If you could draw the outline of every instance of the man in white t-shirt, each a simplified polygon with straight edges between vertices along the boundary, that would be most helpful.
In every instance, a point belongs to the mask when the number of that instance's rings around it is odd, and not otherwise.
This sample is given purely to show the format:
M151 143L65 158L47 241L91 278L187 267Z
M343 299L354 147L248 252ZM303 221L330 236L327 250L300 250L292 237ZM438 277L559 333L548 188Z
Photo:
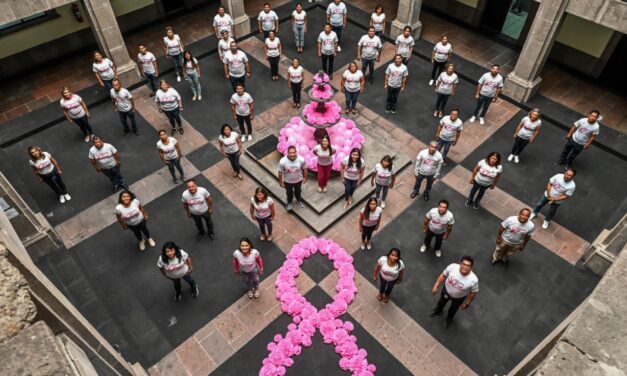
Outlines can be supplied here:
M230 15L225 12L225 6L220 5L218 9L218 14L214 17L213 24L214 32L217 38L220 39L223 31L227 31L230 38L236 39L235 31L233 27L234 25L233 21Z
M522 252L530 239L534 231L534 224L530 220L531 210L527 208L522 208L517 216L511 216L507 218L501 223L496 239L496 247L491 260L493 266L498 262L503 263L506 267L508 264L508 257L518 251Z
M337 52L342 51L340 46L342 35L342 31L346 24L347 18L347 9L345 4L340 0L333 0L328 6L326 12L326 22L330 24L332 29L336 34L338 39Z
M139 65L141 66L141 72L145 77L148 84L152 91L149 97L154 97L156 93L157 89L157 84L156 79L159 75L157 62L155 56L150 52L149 52L144 44L139 44L138 49L139 49L138 58Z
M451 147L456 145L463 129L463 121L459 117L459 110L455 108L451 110L450 115L443 117L440 121L436 131L436 140L438 141L438 145L437 149L442 153L443 163L441 164L446 165L446 158Z
M573 179L576 174L576 170L572 167L568 167L564 174L557 174L551 177L546 186L546 189L543 195L534 208L532 213L529 219L534 219L543 207L548 203L550 204L548 216L546 215L542 225L542 229L547 229L559 206L566 200L573 195L576 187L575 183Z
M434 236L435 238L435 251L436 257L441 257L441 249L442 241L448 239L452 230L454 222L454 215L448 210L449 206L449 202L446 200L440 200L437 208L433 208L427 213L423 222L423 233L425 233L425 238L423 244L420 248L420 252L423 253L427 250L431 243Z
M403 57L398 53L394 58L394 62L388 66L385 72L384 87L387 91L386 105L385 112L388 113L396 113L396 109L399 93L405 91L408 75L408 67L403 62Z
M434 182L439 175L443 160L441 153L437 151L438 141L431 141L428 148L419 152L416 158L414 175L415 173L415 183L409 198L414 198L419 194L419 190L422 182L425 178L427 181L423 196L424 200L428 201L431 188Z
M129 189L128 185L125 180L120 171L121 164L120 159L120 155L117 149L112 145L108 143L104 143L100 136L93 136L92 138L93 146L90 148L88 156L96 171L105 175L110 180L113 185L113 190L114 194L121 186L125 190Z
M269 36L269 32L274 31L276 35L279 31L279 18L277 14L272 10L269 3L264 3L263 9L259 14L257 19L259 32L263 34L263 40L265 41Z
M254 117L254 103L253 99L249 93L245 92L244 86L239 83L236 87L236 93L233 94L230 100L233 119L238 121L242 142L252 140L252 125L251 123Z
M110 91L114 111L118 112L120 120L123 126L125 135L131 131L128 124L127 118L130 118L131 122L132 130L135 135L139 136L135 116L134 99L132 95L127 89L123 88L119 80L115 78L112 83L112 88Z
M357 61L362 60L362 71L364 75L368 77L368 81L373 85L375 61L380 62L380 51L382 47L382 43L379 37L375 35L375 28L371 26L368 30L367 35L362 36L358 43L358 50ZM369 75L367 74L369 69Z
M204 187L198 187L196 182L192 179L189 179L186 183L187 188L182 195L182 203L188 217L192 217L198 230L197 240L201 240L205 234L205 230L203 226L202 220L204 220L207 228L207 232L212 241L214 238L214 228L211 217L212 211L212 199L209 192Z
M476 121L477 116L479 117L479 121L482 126L485 122L484 118L491 103L496 102L503 86L503 78L499 73L500 68L498 64L493 64L490 71L484 74L479 80L476 88L476 92L475 96L477 103L472 116L468 121L472 123Z
M245 81L246 77L250 77L250 67L248 58L246 54L238 49L237 42L233 41L230 44L230 50L224 53L223 61L224 67L224 74L226 79L229 79L232 86L233 92L235 92L237 84L241 84L245 86Z
M333 67L334 59L337 53L338 41L337 35L331 29L331 24L325 24L324 29L319 35L317 41L317 53L319 57L321 57L322 66L322 70L332 79L333 75Z
M587 150L594 141L599 132L600 127L597 121L600 115L599 110L591 110L587 118L583 118L574 123L566 136L567 141L559 158L555 165L558 166L565 165L570 166L573 161L582 150Z
M304 158L298 155L295 146L289 146L288 148L287 155L281 158L278 167L278 178L280 186L286 188L287 201L286 210L291 211L292 209L292 202L295 195L299 207L304 208L304 203L301 196L302 184L305 184L307 180L307 164Z
M413 48L415 44L415 41L411 34L412 30L411 26L405 26L402 34L398 36L395 42L395 53L401 55L403 64L407 64L411 57L413 52Z
M445 283L442 289L440 298L436 306L431 312L429 317L433 317L440 314L449 300L451 304L443 327L448 328L452 322L453 318L460 306L464 310L470 306L476 295L479 289L478 280L477 276L471 270L475 260L470 256L466 255L461 258L460 264L454 263L450 264L437 279L432 289L432 294L436 295L440 284Z

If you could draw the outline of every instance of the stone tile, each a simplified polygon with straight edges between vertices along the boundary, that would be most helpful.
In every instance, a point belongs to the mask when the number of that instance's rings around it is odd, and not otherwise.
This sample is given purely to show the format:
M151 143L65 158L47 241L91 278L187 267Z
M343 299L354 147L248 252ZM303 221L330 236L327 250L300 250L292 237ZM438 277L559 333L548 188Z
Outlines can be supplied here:
M211 334L216 331L216 329L214 325L210 322L203 327L194 334L194 338L199 342Z
M428 354L438 343L434 338L419 325L415 321L411 320L407 324L401 331L402 336L414 347L420 352L424 354Z
M466 365L458 360L451 352L442 345L438 343L432 349L427 355L427 356L444 374L449 375L456 375L464 371Z
M155 365L150 369L150 375L159 375L163 376L167 375L180 376L188 376L186 369L183 364L176 351L172 351L167 355L163 358Z
M237 339L241 335L246 331L246 327L236 314L230 311L226 311L217 318L212 321L222 336L230 343Z
M204 364L208 363L211 360L207 354L196 340L193 337L187 340L176 349L176 353L182 365L188 373L192 374L202 368Z
M411 346L408 341L402 337L398 330L387 324L381 328L373 335L381 345L393 355L396 357L400 356L405 350Z
M415 375L438 375L439 369L435 366L431 360L426 357L426 355L412 346L409 346L397 359L410 371Z
M232 355L235 351L231 346L218 331L214 331L208 336L204 340L200 341L200 345L209 356L210 358L216 366L221 364Z

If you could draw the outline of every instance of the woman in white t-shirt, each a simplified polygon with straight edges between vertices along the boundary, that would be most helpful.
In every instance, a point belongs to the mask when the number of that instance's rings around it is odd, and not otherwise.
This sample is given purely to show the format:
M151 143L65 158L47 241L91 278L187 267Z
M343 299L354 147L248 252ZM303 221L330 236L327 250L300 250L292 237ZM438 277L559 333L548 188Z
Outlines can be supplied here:
M394 185L396 177L392 159L390 155L385 155L374 168L371 177L371 186L375 186L375 193L374 197L379 200L381 208L385 208L385 202L389 189L392 189Z
M386 20L385 22L386 17L383 11L383 8L380 4L375 7L374 13L372 13L370 20L370 26L375 28L375 35L381 38L383 32L385 28Z
M260 281L260 277L263 273L263 264L258 250L254 249L252 242L247 238L242 238L240 241L239 248L233 252L233 257L234 271L236 276L241 276L244 282L249 289L247 294L250 299L260 297L259 285Z
M177 81L181 82L181 75L184 75L183 70L182 60L183 56L184 46L181 39L178 34L175 34L172 27L169 26L165 28L166 35L163 39L164 43L164 53L167 58L171 60L173 64L174 70L177 76Z
M540 111L537 107L530 111L528 115L521 120L514 133L514 144L511 153L506 160L510 161L514 160L515 163L519 163L519 156L527 145L535 140L540 132L541 123L540 116Z
M157 143L157 147L161 161L167 166L170 173L175 184L178 183L175 172L175 167L178 171L182 182L186 181L184 172L180 162L182 155L180 145L176 139L167 135L167 130L159 130L159 140Z
M303 67L299 63L299 59L295 57L292 61L292 65L288 68L287 77L288 85L291 90L293 99L293 108L300 108L301 102L301 94L303 82L305 76Z
M198 296L199 292L196 282L191 276L193 268L192 265L192 261L188 254L177 246L173 241L167 241L162 248L161 256L159 257L157 265L163 275L167 278L173 281L175 292L174 300L178 302L182 297L181 279L185 280L190 285L192 293L192 297L196 298Z
M234 131L229 124L223 124L220 131L218 138L221 154L225 156L229 161L233 170L233 177L237 177L238 179L243 180L239 160L242 150L242 143L238 133Z
M432 53L431 62L433 66L431 76L429 83L430 86L433 85L434 81L444 70L452 54L452 45L449 43L447 35L444 35L440 42L436 43L433 49Z
M329 135L325 134L320 141L320 143L313 148L312 153L317 156L317 172L318 192L322 192L326 193L329 179L333 164L334 155L336 151L335 147L331 145Z
M127 190L124 190L119 194L118 203L115 208L116 217L123 229L130 229L133 233L139 242L139 251L145 251L145 238L151 247L155 247L155 243L151 236L146 224L148 217L143 206L133 193ZM141 237L143 233L144 238Z
M304 37L307 30L308 21L306 13L303 9L302 3L297 3L295 9L292 13L292 28L294 32L295 36L295 42L297 53L302 53L304 45Z
M87 106L80 96L72 93L68 87L64 86L61 91L62 97L59 103L67 120L70 124L75 123L81 131L84 137L84 141L89 142L93 134L93 130L89 123L88 119L91 115Z
M42 151L40 147L36 146L30 146L28 149L28 154L30 158L29 163L39 180L45 182L54 192L62 204L72 199L68 193L65 185L61 177L62 172L55 158L50 153Z
M361 155L361 150L357 148L353 148L349 156L345 157L343 161L342 160L340 175L341 173L342 182L345 188L344 197L345 201L343 207L345 210L352 202L353 194L357 187L362 181L365 169L365 163Z
M282 52L282 48L281 43L279 38L275 36L275 31L269 31L268 33L269 37L265 39L264 44L264 48L266 57L269 62L270 66L272 80L277 81L279 78L279 71L278 66L280 58Z
M379 228L383 209L377 205L377 199L374 197L370 197L367 202L364 208L361 208L359 220L359 229L361 233L361 238L362 242L360 247L363 251L366 247L369 251L372 247L371 240L373 232Z
M104 57L99 51L95 51L93 54L94 61L92 65L92 69L101 87L106 87L107 95L113 86L112 81L118 77L117 69L114 63L109 59Z
M469 183L473 185L465 205L469 207L471 205L475 209L479 209L479 203L483 196L487 188L494 189L500 178L502 173L501 156L498 152L490 152L486 158L479 161L473 170Z
M400 284L403 278L405 265L401 259L401 251L397 248L392 248L388 253L388 255L380 257L375 265L373 276L375 282L378 278L380 282L379 294L377 296L377 300L387 303L389 300L390 295L395 284Z
M365 79L362 71L358 69L356 62L352 61L349 65L348 69L343 73L340 86L341 88L341 92L345 93L346 103L345 115L352 111L353 116L357 113L356 108L357 100L359 96L363 91L365 87Z
M185 132L182 127L182 121L179 112L183 110L182 99L178 92L167 83L165 79L160 80L159 89L156 93L155 98L155 102L157 103L159 112L164 113L168 119L172 128L171 135L175 134L177 124L180 135L181 135Z
M199 81L201 74L200 67L197 59L193 57L190 51L186 50L183 55L183 67L186 79L190 84L193 94L192 101L198 100L202 100L201 91L201 86Z
M268 196L268 192L262 187L257 187L254 194L250 201L250 214L252 219L257 221L261 233L260 238L261 241L272 241L272 222L275 216L275 210L274 201Z
M229 32L227 30L223 30L221 35L222 37L218 42L218 57L221 64L224 60L224 54L228 51L230 51L230 43L235 41L234 40L233 38L229 36Z

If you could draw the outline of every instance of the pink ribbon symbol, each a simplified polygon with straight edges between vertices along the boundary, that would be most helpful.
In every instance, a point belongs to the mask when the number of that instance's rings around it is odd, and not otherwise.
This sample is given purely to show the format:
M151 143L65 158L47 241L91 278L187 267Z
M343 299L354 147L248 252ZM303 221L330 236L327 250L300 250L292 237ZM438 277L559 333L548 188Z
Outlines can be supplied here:
M344 371L349 371L356 376L373 376L377 366L368 363L366 350L358 347L356 336L349 334L355 329L351 322L337 318L347 312L348 306L354 299L357 289L354 282L355 271L352 257L335 242L322 238L311 236L294 245L287 256L275 282L277 299L281 302L282 311L293 317L293 323L288 325L288 333L284 336L277 334L267 346L269 354L263 361L263 365L259 372L259 376L284 376L286 369L294 364L292 357L301 353L302 346L309 347L316 329L320 330L325 343L335 345L335 350L340 356L339 365ZM337 293L332 302L319 311L297 291L296 280L304 260L317 252L326 255L338 273L339 279L335 289Z

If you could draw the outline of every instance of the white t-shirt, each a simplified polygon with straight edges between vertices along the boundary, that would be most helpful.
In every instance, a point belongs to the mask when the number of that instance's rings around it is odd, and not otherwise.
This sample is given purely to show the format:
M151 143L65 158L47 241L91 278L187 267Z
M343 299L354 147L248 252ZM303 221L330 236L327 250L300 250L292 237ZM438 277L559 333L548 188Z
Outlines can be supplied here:
M438 85L437 93L446 95L450 95L452 93L454 85L457 85L459 81L456 73L449 75L445 72L442 72L437 80Z
M487 72L479 79L478 83L481 85L480 94L484 96L490 97L494 97L496 94L497 88L503 88L503 80L502 75L498 74L494 77L491 72Z
M155 56L150 52L146 52L146 54L144 54L138 53L138 60L139 60L142 67L143 72L147 74L155 74L155 68L153 62L157 61L156 60Z
M103 143L103 147L99 149L94 146L91 147L88 155L89 159L96 161L100 168L107 169L111 169L116 165L115 154L117 153L117 149L109 143Z
M253 196L251 199L251 204L253 205L254 213L255 217L261 219L270 217L272 213L271 211L271 207L274 203L272 198L268 197L265 201L261 202L257 202Z
M331 154L331 152L336 150L336 148L332 145L331 144L327 150L323 150L320 144L317 144L312 151L317 157L317 162L319 165L326 166L333 164L333 157Z
M31 159L29 160L29 164L35 168L40 175L47 175L51 173L55 168L51 160L51 155L47 152L41 152L42 157L35 161Z
M391 183L392 177L395 173L394 168L384 168L381 163L377 163L372 171L375 175L375 183L381 186L389 186Z
M168 160L173 160L178 158L178 152L176 148L177 143L178 143L176 139L173 137L168 137L168 144L164 144L160 139L157 143L157 148L162 151L165 159Z
M333 55L335 52L335 45L338 41L338 37L334 31L332 31L328 34L323 31L319 35L317 41L320 45L321 54L328 55Z
M458 118L454 121L451 120L449 115L443 117L440 121L441 128L439 136L442 139L446 141L454 141L456 136L457 132L463 130L463 124L462 120Z
M344 173L343 175L345 179L352 180L359 180L360 170L357 166L357 164L352 162L350 164L349 161L350 156L347 156L343 159L342 164L343 168L344 166ZM361 157L361 169L364 169L365 165L365 161Z
M252 272L258 267L257 262L257 257L259 257L259 252L255 249L251 249L248 255L246 257L239 249L234 251L233 256L237 261L239 266L239 270L243 272Z
M294 161L290 160L287 156L281 157L278 167L278 171L281 171L283 174L283 180L285 183L294 184L299 182L303 180L303 170L307 165L304 157L298 155Z
M451 43L446 43L448 44L444 45L440 42L438 42L434 47L433 51L435 52L435 56L434 57L435 61L440 62L444 62L448 60L448 56L452 51L452 47Z
M167 35L162 39L167 47L169 57L170 56L175 56L180 54L183 52L181 48L181 40L178 34L174 34L171 40Z
M113 69L113 62L107 58L103 58L102 62L98 63L94 62L92 66L92 70L99 75L102 80L113 80L115 77L115 73Z
M415 41L413 37L410 34L410 36L406 38L402 34L397 37L395 43L397 47L397 53L401 55L404 58L408 58L410 55L410 49L415 45Z
M235 55L229 50L224 53L223 63L227 65L228 71L230 76L235 77L241 77L246 74L245 65L248 61L246 54L239 49Z
M478 278L472 271L467 275L462 275L459 270L460 265L456 263L452 263L442 272L446 276L445 285L446 291L451 298L462 298L466 296L471 292L479 292Z
M361 70L356 70L354 74L348 69L344 71L343 76L345 80L344 86L347 91L352 92L358 92L361 88L361 81L363 74Z
M188 273L189 269L186 262L189 257L186 251L180 250L181 255L180 259L175 256L174 258L168 259L167 263L164 263L160 255L158 259L157 267L165 269L165 273L167 277L174 279L180 278L184 276Z
M239 135L238 133L232 130L229 136L230 137L225 137L225 136L221 134L218 136L218 140L222 143L224 148L224 152L228 154L233 154L238 152L239 148L237 142Z
M295 10L292 12L292 16L294 19L294 23L297 25L304 25L306 16L306 13L303 9L300 13Z
M170 87L167 91L165 91L158 89L155 96L155 100L159 106L163 111L172 111L178 108L181 98L178 92L174 89Z
M280 41L278 37L275 37L273 41L269 38L265 38L265 44L267 48L267 56L270 57L276 57L280 56L279 48L280 44Z
M503 170L502 165L492 166L487 163L485 159L483 159L478 162L479 169L476 175L474 181L483 186L491 186L494 182L497 175L502 173Z
M145 218L139 208L140 204L139 200L133 199L127 208L122 204L116 205L115 210L116 215L120 216L120 217L125 224L131 226L135 226L139 224Z
M393 266L389 266L387 260L387 256L383 256L377 261L381 267L380 273L382 278L388 282L393 281L397 279L399 275L401 270L405 268L404 264L402 260L398 260L397 265Z
M328 6L326 12L329 16L329 23L333 26L343 26L343 21L344 23L343 16L347 13L347 9L343 1L338 4L331 2Z
M183 63L186 75L197 73L197 70L196 65L198 64L198 60L195 58L194 57L192 62L188 60Z
M115 103L117 110L121 112L126 112L131 111L132 107L131 99L133 98L132 94L126 89L122 88L118 91L112 88L110 91L110 95L112 99Z
M259 14L257 20L261 22L262 30L267 31L274 30L275 28L275 22L279 19L276 13L272 10L266 13L266 12L262 10Z
M219 40L218 45L218 51L221 62L222 61L224 60L224 54L228 51L230 51L230 43L234 41L233 38L229 37L226 41L222 38Z
M250 115L251 111L250 106L253 102L253 98L245 91L241 96L236 93L233 94L230 100L230 103L235 106L236 115L245 116Z
M519 131L517 136L523 139L527 140L531 139L537 128L541 127L541 121L539 118L535 121L530 120L529 116L525 116L522 120L523 125Z
M207 202L207 198L210 197L210 193L206 189L202 187L197 187L197 190L195 194L191 194L187 189L183 192L182 197L182 202L187 205L189 210L191 214L198 215L202 215L206 213L209 208Z
M440 215L437 207L432 209L425 215L429 220L428 228L432 232L439 235L445 233L449 225L453 225L455 223L453 214L448 210L444 215Z
M415 169L415 174L418 175L429 176L433 176L437 178L440 172L441 167L443 160L443 158L440 152L436 150L434 154L430 154L429 149L425 149L420 151L416 158Z
M382 47L381 39L376 35L371 38L367 35L361 37L358 43L358 47L362 47L361 57L367 59L375 59L379 51Z
M230 38L232 35L232 31L233 21L229 14L225 13L223 17L218 14L214 17L213 23L213 27L217 28L218 32L217 38L221 38L223 31L227 31Z
M375 31L383 31L383 26L386 18L384 12L379 15L375 13L372 13L371 17L373 28L374 26Z
M288 67L288 72L290 79L291 83L298 83L302 82L303 75L304 71L303 67L299 65L296 69L292 66Z
M62 109L67 110L70 118L73 119L77 119L86 116L86 114L81 104L82 98L76 94L72 94L72 97L69 99L62 98L60 101L60 105Z
M363 221L361 222L362 226L371 227L376 226L377 223L383 211L382 207L377 206L377 207L374 211L369 213L369 215L364 215ZM360 212L363 214L365 213L365 208L362 208Z
M503 221L501 225L505 230L502 235L503 240L508 244L515 245L522 244L526 236L530 236L533 234L534 226L533 222L530 220L524 223L520 223L517 216L510 216Z
M592 124L588 123L588 118L583 118L575 122L576 131L573 133L572 138L573 141L581 145L585 145L588 141L592 135L599 135L599 125L596 121Z
M569 197L573 195L576 187L574 180L567 182L564 179L564 174L559 173L561 174L557 174L550 178L550 182L552 187L552 196L555 197L563 194ZM545 197L549 198L548 197L548 192L545 191ZM560 205L561 201L555 203Z
M408 69L406 65L402 64L397 67L395 63L391 63L387 68L385 74L388 75L388 86L394 88L398 88L402 86L403 80L404 77L408 76Z

